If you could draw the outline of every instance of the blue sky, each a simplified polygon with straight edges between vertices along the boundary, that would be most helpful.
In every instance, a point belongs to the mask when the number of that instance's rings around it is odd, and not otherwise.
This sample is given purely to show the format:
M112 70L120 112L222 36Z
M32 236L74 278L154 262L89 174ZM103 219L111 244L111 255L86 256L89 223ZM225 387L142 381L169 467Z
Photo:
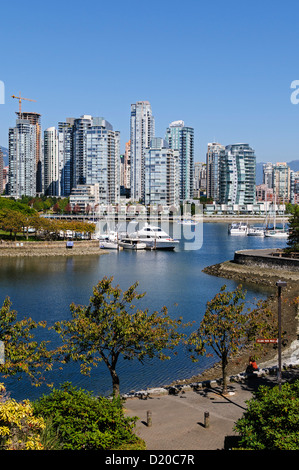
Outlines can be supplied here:
M9 126L14 126L18 102L10 97L21 92L24 97L35 99L36 103L23 102L22 110L41 112L43 129L54 125L68 117L78 117L84 114L105 117L121 135L121 151L129 138L130 104L140 100L149 100L155 117L157 136L164 137L166 127L173 120L183 120L195 130L195 161L205 161L207 143L215 140L225 145L240 142L248 143L255 149L258 161L290 161L299 158L299 106L291 103L291 82L299 79L299 29L298 2L292 1L263 0L247 2L231 0L189 0L113 1L91 0L87 2L66 0L46 2L18 1L1 4L1 56L0 79L5 85L5 104L0 104L0 145L7 147Z

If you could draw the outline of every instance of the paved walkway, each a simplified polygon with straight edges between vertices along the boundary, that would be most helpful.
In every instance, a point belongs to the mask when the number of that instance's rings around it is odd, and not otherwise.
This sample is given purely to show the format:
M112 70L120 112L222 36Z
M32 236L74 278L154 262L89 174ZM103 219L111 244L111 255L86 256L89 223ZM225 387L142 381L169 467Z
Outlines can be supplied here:
M220 388L216 385L212 388L190 391L176 395L165 395L151 396L146 399L130 398L126 400L125 407L128 416L138 416L138 420L135 433L145 441L147 450L214 450L229 449L233 444L233 438L236 434L233 429L237 420L241 417L246 409L246 401L252 398L252 392L261 383L261 379L251 379L244 384L236 383L229 384L229 395L224 397L220 392ZM147 426L147 411L151 411L152 426ZM205 427L205 412L209 412L209 427Z

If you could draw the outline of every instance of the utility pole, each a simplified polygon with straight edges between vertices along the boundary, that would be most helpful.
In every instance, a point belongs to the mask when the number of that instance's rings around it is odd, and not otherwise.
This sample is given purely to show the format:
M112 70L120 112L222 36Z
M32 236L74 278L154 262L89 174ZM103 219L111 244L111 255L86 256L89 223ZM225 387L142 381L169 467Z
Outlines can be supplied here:
M276 282L276 286L278 287L278 378L279 390L281 390L281 294L282 288L287 286L287 282L283 281L280 280Z

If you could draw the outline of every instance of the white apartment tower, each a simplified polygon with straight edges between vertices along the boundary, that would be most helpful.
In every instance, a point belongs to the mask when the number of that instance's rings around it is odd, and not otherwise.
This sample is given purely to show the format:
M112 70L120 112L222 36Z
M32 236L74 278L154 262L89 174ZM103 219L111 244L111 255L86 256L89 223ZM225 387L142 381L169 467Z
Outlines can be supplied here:
M170 149L166 141L161 138L153 138L150 144L150 147L146 149L145 154L145 204L156 206L160 205L169 206L175 206L179 205L179 154L178 150Z
M113 204L119 202L120 192L120 135L119 131L114 131L112 125L102 117L93 117L89 115L84 115L79 118L74 120L73 129L72 149L73 161L73 189L80 185L88 185L99 184L99 195L101 203L109 203Z
M155 134L155 125L154 118L152 115L151 104L147 101L139 101L131 105L130 132L130 143L131 159L130 161L131 197L133 201L144 201L145 177L145 149L150 147L150 142Z
M37 192L37 154L36 150L37 146L37 137L36 126L31 123L29 119L17 119L15 128L9 128L9 163L8 186L8 194L13 197L18 198L22 197L23 195L35 197Z
M180 184L180 197L181 201L191 199L193 198L193 184L194 162L194 129L190 127L185 127L184 121L178 120L180 121L172 121L166 131L166 140L170 148L179 151Z
M58 133L55 127L50 127L44 131L44 182L45 194L49 196L61 196L61 171L59 167L59 160Z

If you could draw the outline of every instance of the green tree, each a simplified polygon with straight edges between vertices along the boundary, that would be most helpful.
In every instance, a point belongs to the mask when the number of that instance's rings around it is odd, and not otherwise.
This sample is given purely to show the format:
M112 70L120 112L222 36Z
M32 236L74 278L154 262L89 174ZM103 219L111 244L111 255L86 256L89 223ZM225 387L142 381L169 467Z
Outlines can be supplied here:
M61 385L60 389L54 389L49 395L45 395L33 403L34 413L36 417L43 417L44 421L51 420L51 425L61 444L63 450L105 450L121 448L126 448L134 446L144 448L144 443L137 438L133 432L137 418L125 417L122 405L120 398L111 400L103 397L94 397L91 392L74 387L69 383Z
M116 371L117 362L121 354L127 360L137 359L143 363L148 358L158 357L162 359L169 359L164 350L171 350L177 345L182 337L182 333L177 332L178 327L182 325L181 319L173 320L168 314L167 308L163 307L161 313L157 312L150 313L146 310L137 309L133 302L142 298L145 294L137 294L136 289L138 283L136 283L123 292L118 286L112 287L112 278L103 278L93 289L93 295L88 306L81 306L71 305L72 320L57 322L53 327L60 335L63 341L65 350L61 352L68 358L81 363L81 372L88 375L92 367L103 361L108 368L112 379L113 392L114 396L119 396L119 377Z
M271 388L267 386L263 386L259 387L258 391L253 393L253 398L247 402L247 409L242 418L237 421L235 429L240 435L239 447L246 450L299 450L299 382L298 380L293 383L286 383L282 385L280 391L278 386Z
M54 350L53 352L47 350L47 342L43 341L39 343L34 340L33 331L39 327L46 328L46 322L36 322L29 318L24 318L21 320L17 320L17 312L11 309L11 300L7 297L4 301L3 305L0 309L0 340L4 343L5 355L5 363L0 365L0 373L3 377L14 376L21 378L24 374L30 378L33 384L38 385L44 380L44 373L52 368Z
M26 219L25 215L21 212L16 210L3 209L0 213L0 224L1 228L5 231L9 231L11 237L13 232L14 233L14 237L16 240L17 233L23 231L23 227L24 227L26 223Z
M8 198L0 197L0 211L3 209L11 210L21 212L28 215L33 215L36 211L28 206L29 203L27 199L22 198L21 201L16 201L12 198Z
M295 251L299 251L299 205L295 205L297 206L294 206L292 215L289 220L289 232L287 244L291 250Z
M257 307L253 310L248 309L244 312L246 291L243 290L241 285L231 292L226 291L225 284L212 300L208 302L205 314L198 329L190 335L187 342L189 351L193 361L197 361L199 355L211 355L211 349L221 361L222 371L222 393L227 394L228 376L228 370L229 358L235 355L245 344L252 343L253 348L257 347L254 340L258 336L269 338L277 328L276 318L271 311L267 309L267 304L263 302L258 303Z

